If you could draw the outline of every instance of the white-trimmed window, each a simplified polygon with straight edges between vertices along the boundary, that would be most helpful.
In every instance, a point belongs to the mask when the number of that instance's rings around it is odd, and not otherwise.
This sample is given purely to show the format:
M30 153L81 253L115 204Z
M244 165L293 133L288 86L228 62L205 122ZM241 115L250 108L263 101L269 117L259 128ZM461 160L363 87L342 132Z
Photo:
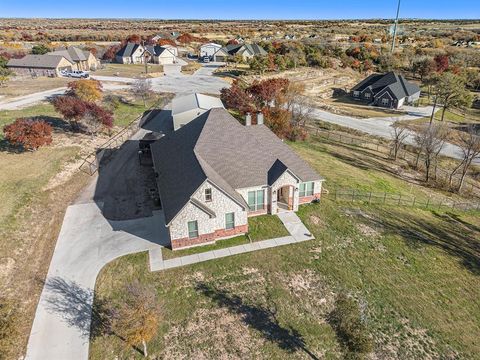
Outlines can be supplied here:
M389 103L389 99L387 98L382 98L381 101L382 105L388 105Z
M189 221L188 224L188 230L189 238L197 238L199 234L198 233L198 222L196 221Z
M370 99L369 98L371 97L371 93L367 92L364 94L364 98Z
M308 182L304 183L300 183L299 188L299 195L300 197L311 196L314 194L314 182Z
M210 188L206 188L205 191L205 202L211 202L212 200L212 189Z
M353 91L353 96L355 97L359 97L360 93L360 91Z
M231 229L235 228L235 213L231 212L233 213L226 213L225 216L225 229Z
M264 190L259 190L255 191L249 191L248 194L248 204L250 211L254 211L264 209Z

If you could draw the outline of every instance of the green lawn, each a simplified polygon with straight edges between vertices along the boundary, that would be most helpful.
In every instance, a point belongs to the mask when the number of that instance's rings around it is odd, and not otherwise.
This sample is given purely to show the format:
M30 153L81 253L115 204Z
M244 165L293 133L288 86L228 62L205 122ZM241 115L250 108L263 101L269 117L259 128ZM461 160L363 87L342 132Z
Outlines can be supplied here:
M343 359L342 346L328 320L336 293L347 292L360 302L369 331L374 338L376 355L402 359L454 357L459 358L474 358L480 349L477 339L480 328L480 289L479 264L480 214L439 213L399 208L347 207L326 201L319 204L300 207L299 215L316 237L314 241L240 255L157 273L150 273L146 253L127 256L114 261L105 267L98 278L96 289L97 297L109 301L121 296L125 284L136 280L154 287L163 308L158 334L149 344L151 356L162 358L306 358L305 349L321 358L323 353L329 359ZM90 359L102 359L106 357L141 358L140 354L129 348L115 335L95 337L91 342Z
M249 238L253 241L257 241L286 236L290 235L283 224L277 216L267 215L259 216L248 218L249 228L248 237L243 235L218 241L214 244L173 251L167 248L162 250L163 259L168 259L176 257L190 255L208 251L215 250L245 244L250 242Z
M99 275L96 286L96 297L109 303L122 297L125 285L136 280L155 288L163 308L157 336L148 343L151 355L157 358L253 358L257 359L308 358L307 351L319 358L344 359L345 350L329 320L336 294L346 292L355 298L360 305L364 319L375 344L375 358L421 359L430 358L476 358L480 352L480 344L477 340L480 328L480 213L462 213L395 207L377 207L334 203L325 196L321 203L301 206L298 215L315 237L313 241L244 254L155 273L149 272L147 253L131 255L116 260L106 266ZM326 188L331 189L335 185L424 196L443 195L432 189L404 180L385 166L384 159L361 149L319 141L314 138L304 143L293 143L292 147L327 179ZM138 352L129 348L116 335L105 335L92 338L89 359L120 358L142 358ZM257 234L273 232L275 225L258 224Z

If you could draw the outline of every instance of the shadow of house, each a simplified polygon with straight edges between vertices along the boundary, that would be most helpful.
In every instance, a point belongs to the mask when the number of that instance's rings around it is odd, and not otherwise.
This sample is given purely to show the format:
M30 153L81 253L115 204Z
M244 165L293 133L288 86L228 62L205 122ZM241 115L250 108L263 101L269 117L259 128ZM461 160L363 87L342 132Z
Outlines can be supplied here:
M157 132L162 132L163 134L167 134L173 132L172 110L153 110L144 117L139 124L140 128L150 131Z
M225 291L203 283L196 284L196 290L213 301L218 305L226 308L231 312L239 314L242 320L247 326L252 328L259 332L266 340L275 344L281 349L290 354L292 354L300 350L304 351L311 359L318 359L315 355L309 351L301 334L293 328L281 326L275 316L275 311L258 306L245 303L239 296L230 294Z

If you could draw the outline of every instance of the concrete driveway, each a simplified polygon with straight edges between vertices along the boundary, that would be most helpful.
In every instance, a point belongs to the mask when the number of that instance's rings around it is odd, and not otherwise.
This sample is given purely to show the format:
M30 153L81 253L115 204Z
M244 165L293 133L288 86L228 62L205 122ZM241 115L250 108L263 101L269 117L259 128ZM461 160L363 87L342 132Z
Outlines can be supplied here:
M91 312L96 277L104 265L118 257L135 252L152 250L168 240L162 211L155 212L153 216L140 219L120 221L109 221L103 217L101 210L96 203L91 203L71 205L67 210L51 262L45 284L36 311L27 348L26 359L45 360L88 359Z
M37 360L45 360L88 359L90 325L95 281L100 270L109 262L120 256L143 251L157 250L160 246L169 245L169 236L166 229L163 212L154 208L148 194L148 176L154 177L151 167L139 165L137 158L138 140L151 128L164 130L169 110L152 117L146 129L141 129L119 149L113 158L104 162L99 171L74 204L68 207L64 219L37 308L27 348L26 359Z

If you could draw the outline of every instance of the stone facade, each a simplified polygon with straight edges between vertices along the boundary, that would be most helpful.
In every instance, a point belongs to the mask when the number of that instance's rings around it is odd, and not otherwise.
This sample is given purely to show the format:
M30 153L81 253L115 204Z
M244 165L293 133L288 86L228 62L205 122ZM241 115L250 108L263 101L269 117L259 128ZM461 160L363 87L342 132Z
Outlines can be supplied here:
M176 244L176 249L180 246L191 246L211 242L218 238L231 236L247 232L248 230L247 212L243 208L210 182L206 181L195 193L192 197L199 201L210 209L216 214L212 217L204 211L195 205L189 202L172 221L169 226L170 234L172 241L172 248ZM188 228L188 221L198 221L198 238L193 239L189 239ZM225 230L225 214L234 212L235 224L235 229ZM210 188L212 192L212 201L206 201L205 196L205 189Z
M276 214L278 209L277 200L277 194L280 188L287 186L289 186L288 189L289 193L288 198L292 198L293 202L293 211L298 211L298 203L299 205L298 197L299 195L298 190L299 180L295 177L288 171L285 171L275 182L270 188L270 198L272 199L270 212L273 214Z
M322 181L314 181L314 195L299 198L299 181L288 170L271 186L260 186L240 189L236 191L248 202L248 191L264 190L264 208L256 211L249 211L233 200L211 182L207 181L191 197L200 202L214 212L215 217L190 202L182 209L169 225L172 249L177 249L207 244L215 242L216 240L248 233L248 217L266 214L276 214L278 209L277 202L277 193L280 188L288 189L288 199L293 211L297 211L299 204L307 203L320 198ZM188 221L197 221L198 227L198 237L189 238L188 227ZM226 229L225 218L226 213L234 213L235 227L231 229ZM205 189L211 189L212 199L208 202L205 195Z

